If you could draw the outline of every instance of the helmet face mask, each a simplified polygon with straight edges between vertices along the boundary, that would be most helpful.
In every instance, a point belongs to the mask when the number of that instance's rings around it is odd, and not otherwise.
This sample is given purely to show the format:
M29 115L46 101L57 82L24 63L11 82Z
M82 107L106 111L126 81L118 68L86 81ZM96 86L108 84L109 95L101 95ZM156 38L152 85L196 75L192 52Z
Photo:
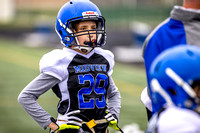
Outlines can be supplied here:
M89 52L95 47L100 47L104 45L105 45L106 41L105 22L105 20L103 16L102 17L100 11L97 6L88 0L71 0L71 1L65 4L60 10L57 17L56 28L55 28L59 37L60 37L61 41L62 44L67 47L80 49L82 52L85 48L85 51L89 51ZM92 21L96 22L96 29L89 30L77 32L74 31L75 25L74 27L75 24L80 22L84 22L85 21ZM79 40L78 42L78 37L82 36L84 35L88 35L89 37L89 41L85 42L84 45L80 45ZM96 39L91 39L90 35L94 35L95 33Z
M102 38L105 37L105 30L101 29L102 25L102 22L94 20L97 26L97 28L96 29L88 30L81 31L77 31L70 33L65 37L71 37L76 38L80 36L87 35L89 36L89 41L84 44L88 45L83 47L100 47L106 43L102 42L106 39ZM73 26L76 24L82 21L73 21L75 22L70 22L72 23L68 25L73 25L68 27L73 27L69 29L74 31L75 29L76 31L76 26ZM80 44L77 42L73 42L69 44L69 46L74 45L76 46ZM95 35L96 37L96 39L91 40L93 39L91 39L91 35ZM86 21L91 21L89 20L83 20ZM68 43L67 41L66 43Z
M199 97L198 99L197 93L195 93L193 84L197 81L198 85L200 84L199 80L200 78L200 52L199 48L194 46L188 45L181 45L167 50L162 53L154 60L150 69L151 89L152 90L151 94L152 98L153 106L156 106L154 111L155 112L159 111L160 109L166 105L174 105L183 108L194 110L198 112L200 112ZM161 101L158 100L161 99Z

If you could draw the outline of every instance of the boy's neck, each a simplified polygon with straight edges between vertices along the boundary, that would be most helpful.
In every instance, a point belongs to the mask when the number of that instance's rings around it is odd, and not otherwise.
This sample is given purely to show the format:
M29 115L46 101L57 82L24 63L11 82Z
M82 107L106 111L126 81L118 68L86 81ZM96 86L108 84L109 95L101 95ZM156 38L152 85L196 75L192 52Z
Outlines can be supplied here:
M186 8L196 9L200 9L200 0L184 0L183 3L183 7Z

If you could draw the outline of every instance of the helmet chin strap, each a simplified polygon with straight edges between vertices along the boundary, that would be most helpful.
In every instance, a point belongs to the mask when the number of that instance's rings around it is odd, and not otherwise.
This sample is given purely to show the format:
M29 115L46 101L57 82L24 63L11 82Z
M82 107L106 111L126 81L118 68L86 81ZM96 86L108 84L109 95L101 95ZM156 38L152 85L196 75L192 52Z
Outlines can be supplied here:
M73 47L71 48L74 49L78 49L84 53L88 53L92 51L94 49L92 47L88 47L80 46L81 45Z
M78 40L76 36L75 38L76 42L77 42L78 46L72 47L72 49L78 49L84 53L88 53L92 51L94 48L90 47L85 47L80 45Z

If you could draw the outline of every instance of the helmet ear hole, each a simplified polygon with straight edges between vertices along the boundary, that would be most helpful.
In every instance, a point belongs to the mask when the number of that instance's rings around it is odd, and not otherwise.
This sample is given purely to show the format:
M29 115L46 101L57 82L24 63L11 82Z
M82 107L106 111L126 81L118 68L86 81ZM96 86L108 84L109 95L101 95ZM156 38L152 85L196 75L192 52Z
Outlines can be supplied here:
M58 31L61 36L63 35L61 30Z
M175 96L177 95L177 93L175 89L169 88L168 89L169 93Z

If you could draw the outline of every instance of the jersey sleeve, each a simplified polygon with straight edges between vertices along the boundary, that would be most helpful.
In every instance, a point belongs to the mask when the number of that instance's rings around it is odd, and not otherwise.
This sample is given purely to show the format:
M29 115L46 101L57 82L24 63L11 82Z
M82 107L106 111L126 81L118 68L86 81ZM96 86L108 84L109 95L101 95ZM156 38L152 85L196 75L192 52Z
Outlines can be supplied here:
M111 76L108 78L110 79L110 83L108 91L108 101L107 103L109 111L113 114L115 114L115 115L119 121L119 117L121 105L121 98L120 93Z
M105 52L108 52L108 59L110 66L110 68L108 72L108 75L111 76L113 72L113 68L115 63L114 60L114 56L112 52L108 51Z
M105 57L106 61L107 59L109 63L110 68L109 66L108 75L111 76L112 75L115 62L114 59L114 55L111 51L107 50L105 50L98 48L99 49L100 49L98 52Z
M66 77L68 74L66 66L67 68L67 61L63 55L62 50L54 50L44 55L40 61L40 73L42 73L50 75L60 80L61 81L66 78Z
M43 74L41 74L37 77L27 85L19 95L18 97L18 101L20 104L29 115L44 129L46 129L51 122L50 118L51 116L48 112L43 109L36 100L43 94L46 92L56 84L60 81L56 78L49 75Z

